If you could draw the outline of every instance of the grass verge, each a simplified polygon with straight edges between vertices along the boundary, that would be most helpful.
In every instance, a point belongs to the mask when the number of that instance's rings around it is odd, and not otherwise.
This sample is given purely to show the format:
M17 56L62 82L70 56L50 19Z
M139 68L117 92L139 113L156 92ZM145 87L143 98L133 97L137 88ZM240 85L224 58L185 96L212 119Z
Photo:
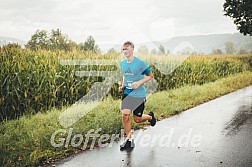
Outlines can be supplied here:
M39 113L33 116L26 116L19 119L5 122L2 123L0 127L0 166L37 166L43 163L50 163L57 159L63 158L70 155L81 151L81 145L78 147L72 147L69 143L68 147L63 146L61 147L52 147L50 140L52 135L56 130L63 129L69 132L69 128L65 129L59 124L58 117L65 109L59 110L54 109L49 111L46 113ZM162 119L177 114L185 110L215 98L252 84L252 72L248 71L237 74L209 83L202 85L185 86L181 88L172 90L157 92L151 95L147 100L146 111L153 110L159 119ZM121 115L119 109L120 101L107 97L101 104L86 115L71 127L72 129L72 136L76 134L82 134L84 137L83 142L85 139L85 134L91 129L103 128L98 134L118 134L122 128L121 121ZM66 139L68 134L66 133L60 133L58 137ZM146 124L132 124L135 129L139 128Z

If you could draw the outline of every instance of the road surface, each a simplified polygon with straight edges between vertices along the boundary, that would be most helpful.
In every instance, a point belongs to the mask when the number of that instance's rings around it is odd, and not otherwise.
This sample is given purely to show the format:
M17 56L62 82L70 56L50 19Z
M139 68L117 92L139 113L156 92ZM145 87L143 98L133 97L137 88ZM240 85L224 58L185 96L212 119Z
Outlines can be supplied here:
M56 163L56 166L65 167L92 167L96 166L103 167L118 167L122 166L133 167L151 167L172 166L176 167L181 166L191 166L195 167L200 166L252 166L252 85L198 106L188 110L180 114L158 122L155 127L148 127L134 132L136 147L132 150L120 151L119 146L122 141L113 143L112 145L82 152L76 156L70 157Z

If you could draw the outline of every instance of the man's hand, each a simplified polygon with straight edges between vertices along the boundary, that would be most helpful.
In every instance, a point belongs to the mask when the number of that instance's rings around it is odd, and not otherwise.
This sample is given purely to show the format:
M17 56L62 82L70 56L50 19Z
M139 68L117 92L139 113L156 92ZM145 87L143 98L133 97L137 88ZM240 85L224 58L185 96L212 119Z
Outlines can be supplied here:
M117 83L119 84L118 92L120 93L123 92L123 87L124 87L122 83L121 82Z
M140 85L145 83L149 81L153 78L154 78L154 75L152 73L151 71L147 76L143 77L145 78L136 82L133 82L131 87L133 88L131 89L137 89Z
M136 81L138 82L133 82L131 86L133 88L131 89L136 89L143 83L140 81Z

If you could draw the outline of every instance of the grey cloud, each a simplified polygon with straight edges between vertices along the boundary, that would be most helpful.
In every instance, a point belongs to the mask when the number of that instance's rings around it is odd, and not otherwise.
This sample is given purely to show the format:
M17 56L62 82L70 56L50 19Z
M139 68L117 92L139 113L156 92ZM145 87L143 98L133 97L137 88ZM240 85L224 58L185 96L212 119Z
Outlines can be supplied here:
M178 19L178 25L182 25L186 26L187 25L200 24L207 23L210 21L216 21L216 18L220 18L220 17L222 10L221 2L215 3L211 1L196 1L198 0L190 1L181 0L173 1L157 0L155 2L160 12L160 16L162 17L171 18L176 18L177 21Z
M74 19L80 17L84 13L88 11L92 6L92 4L83 2L78 3L78 10L66 10L63 8L61 8L62 2L58 1L46 0L37 1L31 0L30 1L26 0L15 0L17 1L9 0L5 0L1 3L0 12L0 21L6 20L7 16L9 21L18 22L24 20L28 20L32 22L41 22L50 23L59 22L73 18ZM68 2L71 3L77 3L75 2Z

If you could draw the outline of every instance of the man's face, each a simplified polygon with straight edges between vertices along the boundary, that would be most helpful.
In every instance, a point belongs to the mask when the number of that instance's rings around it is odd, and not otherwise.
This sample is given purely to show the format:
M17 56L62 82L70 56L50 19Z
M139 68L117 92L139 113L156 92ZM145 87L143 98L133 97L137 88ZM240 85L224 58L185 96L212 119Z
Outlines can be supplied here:
M133 56L133 51L134 51L132 47L128 45L124 45L122 48L123 53L126 58L131 56L132 54Z

